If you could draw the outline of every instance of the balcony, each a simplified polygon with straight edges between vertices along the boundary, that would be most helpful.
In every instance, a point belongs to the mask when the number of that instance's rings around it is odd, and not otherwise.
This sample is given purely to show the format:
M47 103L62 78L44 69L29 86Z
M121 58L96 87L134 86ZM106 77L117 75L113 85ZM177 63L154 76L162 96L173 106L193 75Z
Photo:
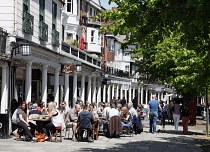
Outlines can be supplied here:
M128 71L121 70L116 68L105 66L107 65L103 65L102 68L106 74L108 74L119 77L126 78L130 78L130 75Z
M52 30L52 45L58 47L59 45L59 32L56 30Z
M46 23L42 22L40 22L39 29L39 37L41 40L46 41L48 40L48 25Z
M94 22L93 17L88 17L87 24L95 25L100 26L101 26L101 24L100 20L95 21Z
M101 68L101 61L96 59L89 55L85 52L84 51L77 48L72 45L65 42L62 42L62 44L61 49L65 52L71 55L76 59L74 60L77 60L83 63L85 63L89 65L93 65L99 68Z
M24 33L25 31L25 33L33 35L34 21L34 16L27 12L23 13L23 15L22 20L23 18L22 29Z

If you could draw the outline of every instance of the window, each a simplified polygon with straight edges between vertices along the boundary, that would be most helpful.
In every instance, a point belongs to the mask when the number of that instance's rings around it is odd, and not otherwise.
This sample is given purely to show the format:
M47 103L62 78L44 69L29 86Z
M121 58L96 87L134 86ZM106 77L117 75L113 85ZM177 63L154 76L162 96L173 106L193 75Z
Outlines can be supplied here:
M64 24L63 26L62 24L62 41L64 41L65 28Z
M67 0L67 12L69 12L73 13L73 0Z
M129 65L125 65L125 71L128 71L129 73L130 67Z
M29 12L30 0L23 0L23 14L27 12Z
M57 11L57 4L53 2L52 5L52 30L56 30L56 25Z
M72 41L73 41L73 33L67 33L67 40Z
M101 35L98 31L98 44L100 44L101 36Z
M82 5L82 10L85 11L86 11L86 2L83 2Z
M112 39L108 38L107 41L107 47L109 51L114 51L114 39Z
M111 39L107 39L107 45L108 51L111 51Z
M103 41L104 43L103 36L103 35L101 35L101 45L103 48L104 44Z
M92 11L93 11L91 7L90 6L89 17L92 17Z
M45 10L45 0L39 0L39 22L44 22Z
M91 30L91 42L94 42L94 37L95 31L93 30Z

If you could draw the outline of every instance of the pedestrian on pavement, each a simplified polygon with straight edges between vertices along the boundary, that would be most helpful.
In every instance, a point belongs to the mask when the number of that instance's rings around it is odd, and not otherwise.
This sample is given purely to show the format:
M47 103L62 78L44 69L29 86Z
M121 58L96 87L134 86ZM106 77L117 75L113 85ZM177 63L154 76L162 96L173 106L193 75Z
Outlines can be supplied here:
M150 123L150 132L155 134L156 132L156 125L158 114L158 107L161 111L162 110L160 106L160 104L158 100L156 100L156 95L152 95L152 100L150 100L148 104L149 106L150 111L149 115Z
M159 133L162 125L162 131L165 132L165 121L168 116L167 113L167 111L164 104L161 104L162 111L160 113L158 117L159 117L159 129L158 131Z
M189 118L190 114L189 105L185 104L184 105L181 110L182 117L183 131L184 134L187 134L188 130L188 126Z
M181 105L179 100L177 100L179 99L175 100L175 104L173 106L171 112L172 110L174 123L175 128L175 132L177 135L179 122L180 118L181 110L182 105Z

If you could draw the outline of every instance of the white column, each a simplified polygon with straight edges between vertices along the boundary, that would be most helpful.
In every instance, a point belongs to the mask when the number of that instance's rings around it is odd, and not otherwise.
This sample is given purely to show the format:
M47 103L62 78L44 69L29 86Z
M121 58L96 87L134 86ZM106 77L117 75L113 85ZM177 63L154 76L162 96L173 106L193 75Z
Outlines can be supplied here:
M56 102L58 108L59 104L59 72L60 68L56 67L58 68L55 68L55 72L54 77L55 77L54 86L54 102Z
M135 97L135 89L136 89L134 85L133 90L133 98L132 99L136 98Z
M88 77L88 98L87 98L89 103L93 102L91 100L91 78L93 77L89 76Z
M96 76L93 76L93 89L92 102L96 102Z
M82 74L81 79L81 99L84 103L85 101L85 76L86 75Z
M75 106L77 99L77 73L78 72L74 71L73 80L73 103L72 107L76 107Z
M128 91L126 88L125 93L125 99L128 104L127 94L127 90Z
M161 96L160 94L161 98L161 100L165 99L163 97L163 92L161 92Z
M97 88L97 108L99 103L100 101L101 103L101 79L102 78L98 77Z
M138 104L140 104L140 95L141 91L140 87L138 87Z
M42 100L45 104L46 106L47 104L47 75L48 65L43 65L42 70Z
M120 90L120 99L124 98L123 97L123 85L121 85Z
M150 91L150 101L152 98L152 91Z
M143 104L144 93L144 89L142 85L141 90L141 104Z
M106 103L106 93L107 95L106 90L106 85L103 85L103 102Z
M115 98L115 91L114 90L115 86L116 85L112 84L112 95L111 99L113 99L114 96Z
M32 77L32 61L30 61L26 63L26 76L25 81L26 79L25 86L25 99L26 103L31 102L31 91L32 87L31 89Z
M6 114L6 109L8 109L8 93L7 84L8 86L7 79L7 68L8 67L4 66L2 68L2 78L1 82L2 80L1 85L1 96L2 94L1 99L1 111L0 111L2 114Z
M65 78L64 91L64 100L66 103L68 108L69 106L69 80L70 74L65 74Z
M129 98L128 102L132 102L132 86L130 86L129 89Z
M110 103L111 99L110 101L111 95L111 91L110 93L111 87L111 85L108 85L107 96L107 102Z
M119 95L119 84L117 84L116 87L116 99L118 99Z
M148 103L148 89L146 89L146 106Z

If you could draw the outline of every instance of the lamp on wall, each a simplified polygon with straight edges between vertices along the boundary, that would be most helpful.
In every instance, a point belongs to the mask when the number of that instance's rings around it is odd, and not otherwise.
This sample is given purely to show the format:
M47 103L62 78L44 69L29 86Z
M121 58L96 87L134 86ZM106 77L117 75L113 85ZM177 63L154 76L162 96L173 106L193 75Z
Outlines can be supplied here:
M81 72L82 68L81 70L81 65L76 65L76 70L77 72Z
M18 45L12 49L15 50L15 54L22 54L23 56L27 56L31 55L31 46L28 44L21 44L19 45Z

